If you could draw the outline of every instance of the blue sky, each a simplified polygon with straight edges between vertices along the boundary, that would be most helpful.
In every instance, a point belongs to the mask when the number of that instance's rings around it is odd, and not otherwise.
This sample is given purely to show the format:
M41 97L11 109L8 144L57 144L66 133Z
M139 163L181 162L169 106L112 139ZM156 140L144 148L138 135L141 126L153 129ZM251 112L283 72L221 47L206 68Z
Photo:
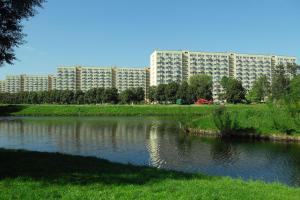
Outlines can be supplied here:
M13 65L6 65L0 68L0 79L4 79L6 75L23 73L32 74L55 74L57 66L66 65L109 66L113 65L133 67L148 66L150 53L155 49L168 50L175 50L214 51L218 52L231 51L246 53L259 53L289 55L296 56L299 64L300 58L300 0L294 0L198 0L57 0L48 0L36 16L24 22L24 32L28 35L26 39L27 43L16 50L18 61Z

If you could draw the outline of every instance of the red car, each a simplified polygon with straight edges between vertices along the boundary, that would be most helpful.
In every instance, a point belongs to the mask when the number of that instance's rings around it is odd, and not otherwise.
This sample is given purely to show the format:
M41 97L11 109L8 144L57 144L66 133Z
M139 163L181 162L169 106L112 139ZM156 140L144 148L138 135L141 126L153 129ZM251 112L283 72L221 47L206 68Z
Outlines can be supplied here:
M194 103L199 105L204 104L213 104L213 101L212 100L208 100L201 98L200 98Z

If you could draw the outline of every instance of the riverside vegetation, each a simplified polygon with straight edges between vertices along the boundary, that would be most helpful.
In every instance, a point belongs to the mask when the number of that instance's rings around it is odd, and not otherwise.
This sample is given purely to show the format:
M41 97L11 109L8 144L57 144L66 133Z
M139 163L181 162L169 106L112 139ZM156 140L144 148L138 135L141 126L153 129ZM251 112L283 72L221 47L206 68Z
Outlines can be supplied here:
M169 105L4 105L0 106L0 115L5 116L139 116L169 116L180 122L184 128L189 128L197 130L204 130L218 132L225 134L237 133L242 134L252 133L264 135L270 135L272 134L298 136L300 129L299 124L300 122L299 107L295 107L282 105L266 104L246 105L240 104L236 105L231 104L223 106L213 105L191 106Z
M162 170L148 167L142 167L115 163L104 160L91 157L72 156L55 153L43 153L27 151L11 150L0 149L0 188L1 194L0 199L23 199L25 200L44 199L151 199L220 199L224 200L228 199L282 199L297 200L300 196L300 188L289 187L278 183L269 184L259 181L245 181L238 179L234 179L227 177L208 176L197 174L188 174L179 172Z

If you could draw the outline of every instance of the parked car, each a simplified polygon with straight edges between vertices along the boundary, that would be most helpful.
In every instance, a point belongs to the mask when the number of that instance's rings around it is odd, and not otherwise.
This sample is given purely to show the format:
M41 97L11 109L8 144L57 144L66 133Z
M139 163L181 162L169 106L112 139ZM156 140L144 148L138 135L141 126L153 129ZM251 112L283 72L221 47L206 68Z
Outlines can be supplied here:
M194 103L198 105L207 104L208 105L213 104L213 101L212 100L208 100L201 98L200 98Z

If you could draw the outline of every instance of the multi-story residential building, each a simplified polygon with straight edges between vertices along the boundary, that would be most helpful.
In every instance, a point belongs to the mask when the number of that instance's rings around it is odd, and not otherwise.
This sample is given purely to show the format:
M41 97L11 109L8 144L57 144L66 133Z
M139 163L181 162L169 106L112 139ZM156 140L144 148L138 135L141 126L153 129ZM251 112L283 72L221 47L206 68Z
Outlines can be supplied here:
M5 93L6 91L6 85L5 87L6 83L5 80L0 80L0 93Z
M146 90L147 83L146 79L146 75L148 71L144 68L127 68L105 67L62 67L58 68L56 82L56 90L73 90L71 91L79 90L86 91L95 88L107 88L116 87L120 93L121 92L132 87L142 87Z
M5 88L6 92L11 93L15 93L23 91L23 86L22 88L23 82L23 75L8 75L10 76L6 76L6 81L5 79L6 85L5 83L6 90Z
M283 64L285 66L296 63L296 58L294 57L267 55L253 55L249 54L225 53L192 52L190 51L154 51L150 57L150 85L166 84L172 81L186 81L191 76L197 74L204 74L211 75L213 80L213 93L214 99L218 99L218 94L222 92L222 89L220 85L220 81L223 76L232 77L236 78L242 81L243 86L248 90L252 87L253 83L258 76L266 75L271 81L272 72L272 68L279 64Z
M182 81L184 78L184 74L182 74L186 72L186 64L188 64L183 61L183 52L181 51L155 51L155 52L151 54L150 63L150 85L153 86L161 84L165 84L174 81Z
M56 88L56 76L50 75L48 77L48 89L49 91L54 90L56 90L57 86Z
M146 85L147 87L146 80L146 76L147 71L146 68L117 68L115 69L116 75L116 88L117 88L119 92L121 92L127 89L132 88L136 88L140 87L144 89L145 92L146 90Z
M46 74L45 76L39 75L23 75L22 78L22 91L30 92L43 91L48 91L49 89L48 77Z
M79 78L78 76L79 72L78 72L80 68L78 67L59 67L58 69L57 67L56 85L56 89L59 90L67 90L74 91L80 87L76 82L78 82Z
M80 88L82 91L86 91L93 88L110 88L114 86L113 81L113 69L108 67L102 67L104 68L96 67L83 67L79 68L80 72L79 71L80 79Z

